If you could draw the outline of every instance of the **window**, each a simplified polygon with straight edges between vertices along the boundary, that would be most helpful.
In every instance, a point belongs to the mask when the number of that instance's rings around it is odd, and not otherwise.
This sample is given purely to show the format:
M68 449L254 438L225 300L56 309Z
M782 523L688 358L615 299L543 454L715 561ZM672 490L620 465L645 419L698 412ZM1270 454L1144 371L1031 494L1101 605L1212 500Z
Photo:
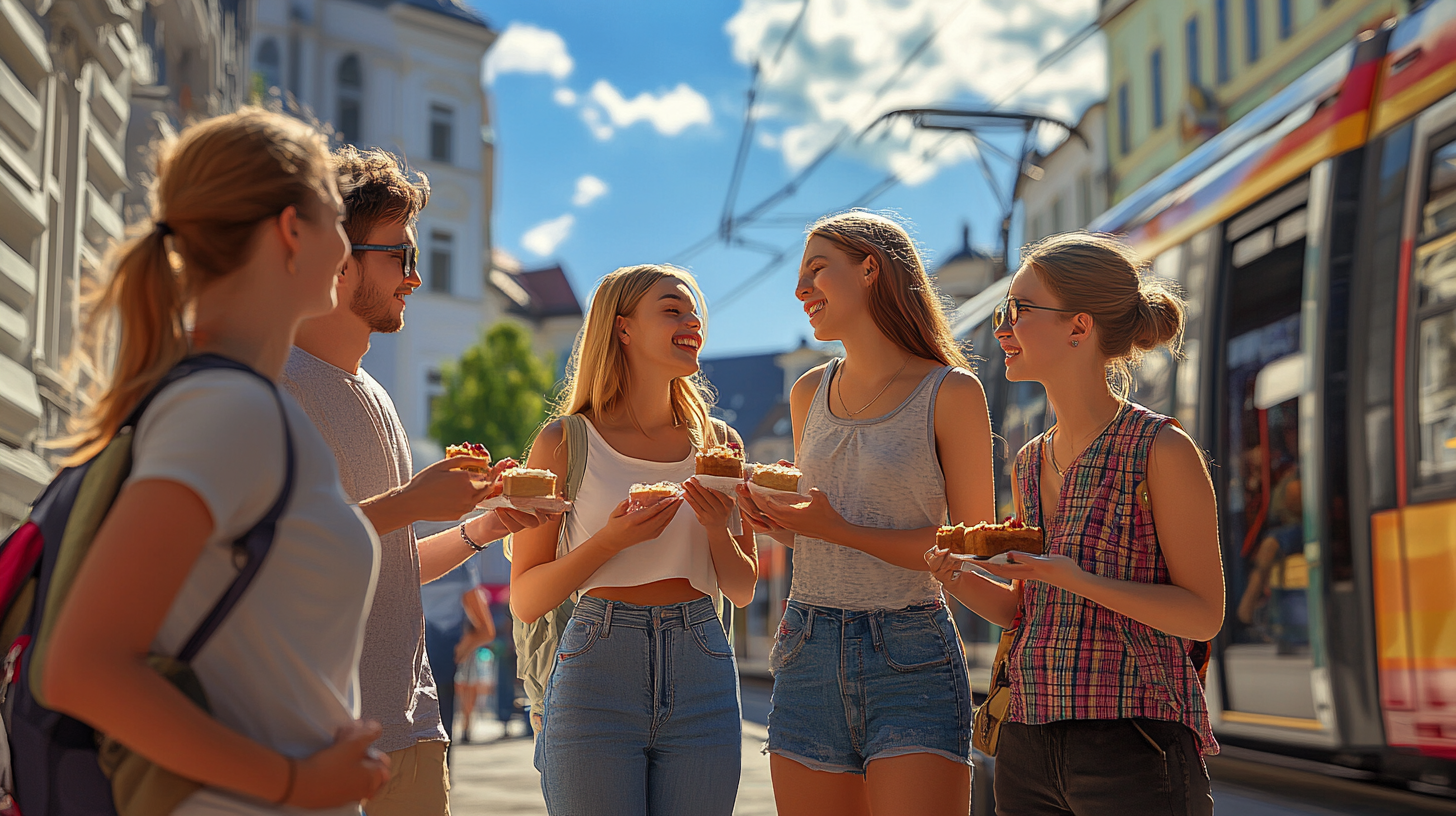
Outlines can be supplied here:
M1429 167L1419 232L1420 245L1415 249L1413 265L1416 288L1418 332L1415 354L1418 362L1416 404L1419 432L1416 484L1421 487L1456 487L1456 246L1451 240L1456 231L1456 139L1450 136L1429 154Z
M451 294L453 251L453 236L447 232L434 231L431 235L429 288L432 293Z
M432 104L430 108L430 156L433 161L445 163L452 163L454 112L452 108L444 105Z
M1151 53L1150 64L1151 96L1153 129L1160 129L1164 122L1163 66L1161 49L1156 49Z
M288 50L288 61L287 72L288 92L296 98L300 96L302 69L302 45L300 35L296 32L289 35Z
M263 41L258 50L256 59L257 67L257 73L261 78L265 95L271 89L282 85L281 73L282 69L280 52L276 39L268 38Z
M1119 132L1118 137L1120 154L1126 156L1131 152L1130 115L1129 104L1129 85L1125 82L1118 86L1117 99Z
M1260 35L1259 0L1245 0L1246 52L1246 62L1251 65L1260 59Z
M337 70L337 116L335 125L345 142L359 142L361 132L363 85L362 70L358 56L351 53L341 61Z
M1194 87L1201 86L1201 58L1199 46L1198 18L1194 16L1187 21L1185 31L1185 49L1187 60L1187 80L1189 85Z
M1068 228L1065 216L1065 207L1064 200L1059 196L1052 200L1050 207L1051 215L1051 233L1058 234L1067 231Z
M1293 19L1292 0L1279 0L1279 36L1281 40L1289 39L1293 32Z
M1217 82L1221 84L1229 81L1230 77L1228 10L1227 6L1228 0L1215 0L1215 36L1216 76Z

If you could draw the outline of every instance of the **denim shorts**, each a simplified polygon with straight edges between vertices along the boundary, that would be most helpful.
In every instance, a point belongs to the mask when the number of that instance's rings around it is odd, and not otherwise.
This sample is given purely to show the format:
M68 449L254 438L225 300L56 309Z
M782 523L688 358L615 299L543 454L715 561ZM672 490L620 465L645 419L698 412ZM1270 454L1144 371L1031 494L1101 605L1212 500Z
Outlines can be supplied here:
M554 816L645 816L649 814L692 814L696 816L731 816L741 771L742 726L735 658L712 600L706 597L674 606L640 606L584 595L561 636L544 701L544 727L537 736L535 759L548 812Z
M871 760L918 753L932 753L970 766L973 709L966 667L957 632L944 604L938 601L897 610L852 611L789 601L769 659L774 678L767 750L819 771L862 774Z

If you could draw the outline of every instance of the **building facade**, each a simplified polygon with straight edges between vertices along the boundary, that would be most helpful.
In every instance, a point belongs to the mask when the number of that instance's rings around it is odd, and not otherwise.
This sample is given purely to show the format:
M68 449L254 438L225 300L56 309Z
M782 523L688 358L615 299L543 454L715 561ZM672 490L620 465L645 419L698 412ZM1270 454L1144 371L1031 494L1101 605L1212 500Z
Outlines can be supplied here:
M398 155L429 177L433 195L419 220L420 273L425 284L410 298L404 330L394 335L375 335L364 367L391 393L420 465L439 459L444 451L427 437L430 401L440 390L440 368L478 340L489 265L493 151L488 102L481 80L483 60L497 33L474 11L452 0L258 0L251 46L254 91L282 95L333 127L339 139L364 147L380 147Z
M1102 0L1099 22L1106 35L1109 57L1107 140L1110 153L1109 193L1113 204L1173 164L1212 135L1238 119L1353 38L1359 31L1377 26L1407 9L1405 0Z
M525 269L518 260L504 250L497 248L492 252L492 263L487 280L487 296L483 301L482 320L487 327L501 320L510 320L522 326L530 335L534 352L550 365L557 378L563 377L584 319L582 306L563 268L558 264L538 269Z
M1082 228L1108 208L1106 126L1105 121L1106 103L1098 102L1084 112L1076 127L1082 138L1070 137L1043 155L1033 156L1033 163L1042 169L1041 179L1022 178L1019 192L1022 210L1021 233L1015 245L1023 246L1050 235Z
M28 505L52 475L57 453L47 443L64 434L96 372L70 363L74 342L82 328L81 291L97 282L106 251L124 236L128 205L146 200L141 177L154 136L174 131L183 117L215 115L237 105L246 71L246 35L251 19L251 6L239 0L176 0L154 6L138 0L78 0L66 3L0 0L0 162L5 172L0 173L0 522L9 530L28 512Z

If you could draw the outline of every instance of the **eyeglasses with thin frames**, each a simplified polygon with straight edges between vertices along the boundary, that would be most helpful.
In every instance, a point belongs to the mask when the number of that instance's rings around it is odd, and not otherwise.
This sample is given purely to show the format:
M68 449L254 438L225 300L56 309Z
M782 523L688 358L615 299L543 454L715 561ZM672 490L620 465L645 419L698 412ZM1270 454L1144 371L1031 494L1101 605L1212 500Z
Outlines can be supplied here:
M1063 309L1023 303L1015 296L1009 296L997 306L993 314L993 327L999 330L1003 325L1015 326L1019 320L1021 311L1041 310L1053 312L1077 314L1080 310Z
M377 251L382 252L403 252L403 270L406 277L415 272L418 255L417 245L406 243L394 245L364 244L352 244L351 249L355 252Z

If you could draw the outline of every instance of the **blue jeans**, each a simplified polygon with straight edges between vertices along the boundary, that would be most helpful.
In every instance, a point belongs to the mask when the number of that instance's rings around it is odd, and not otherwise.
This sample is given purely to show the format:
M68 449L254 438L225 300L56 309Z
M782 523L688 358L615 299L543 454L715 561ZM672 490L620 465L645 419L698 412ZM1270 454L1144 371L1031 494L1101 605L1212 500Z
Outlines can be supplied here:
M455 675L457 666L454 655L454 650L462 635L462 626L456 626L449 629L440 629L427 623L425 629L426 651L436 686L441 719L447 738L453 740L453 728L455 709Z
M536 741L535 766L539 770L547 811L554 816L731 816L740 776L742 729L735 658L710 597L672 606L640 606L584 596L560 639L555 666L544 696L544 727Z

